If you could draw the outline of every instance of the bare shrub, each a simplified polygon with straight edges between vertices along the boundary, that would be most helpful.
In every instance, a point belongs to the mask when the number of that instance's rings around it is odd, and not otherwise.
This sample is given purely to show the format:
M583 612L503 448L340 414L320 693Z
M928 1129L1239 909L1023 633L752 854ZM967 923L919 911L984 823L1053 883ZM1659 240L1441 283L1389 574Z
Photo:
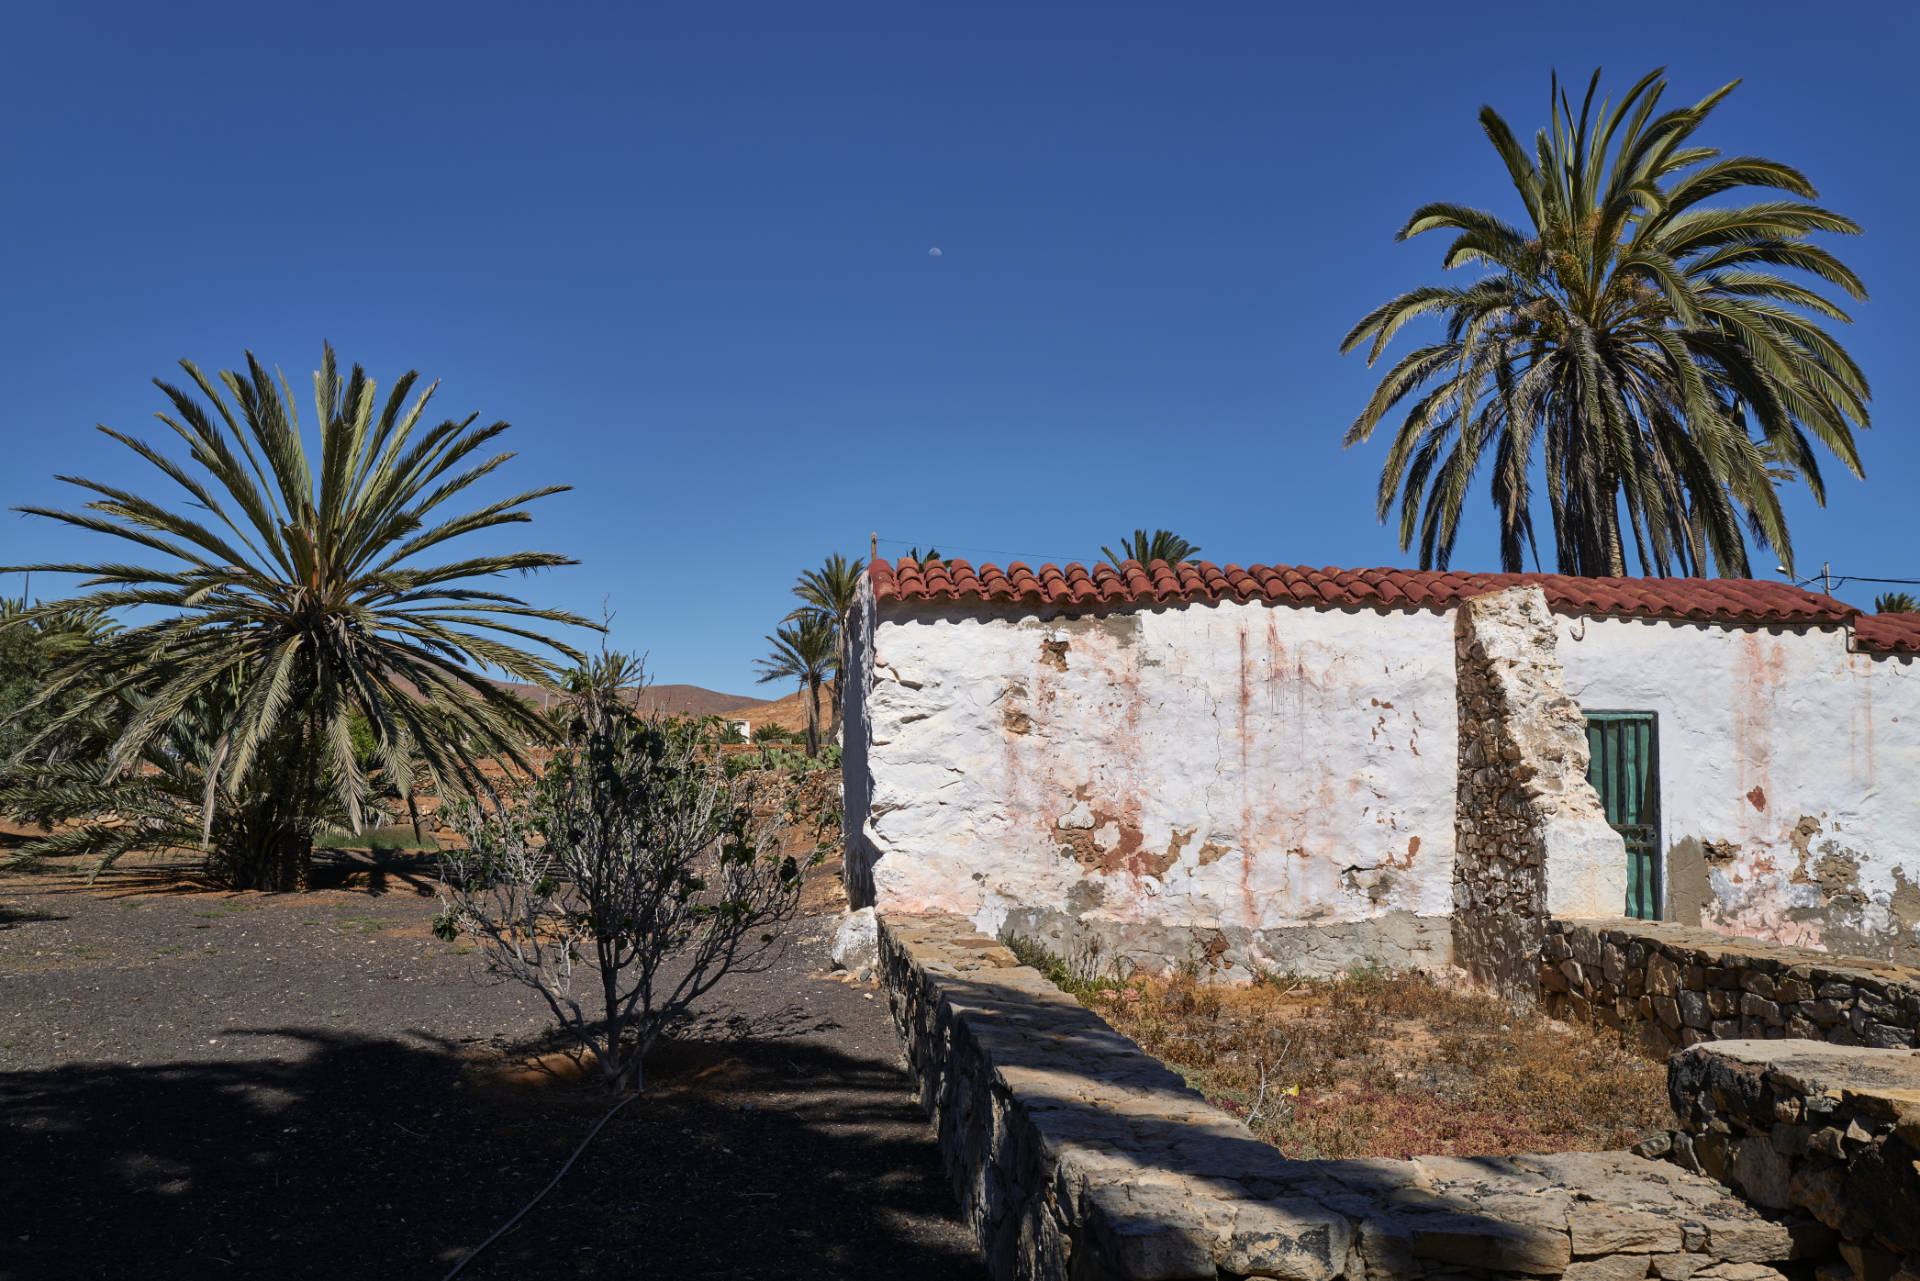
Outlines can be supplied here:
M731 777L696 724L626 714L591 704L573 742L556 749L541 778L505 805L466 807L454 816L467 848L446 851L442 863L442 913L435 925L444 938L465 934L482 946L492 969L539 992L565 1031L594 1056L610 1089L643 1084L643 1057L673 1020L729 973L762 968L773 958L777 924L793 913L801 881L797 860L781 853L788 807L771 802L750 774Z

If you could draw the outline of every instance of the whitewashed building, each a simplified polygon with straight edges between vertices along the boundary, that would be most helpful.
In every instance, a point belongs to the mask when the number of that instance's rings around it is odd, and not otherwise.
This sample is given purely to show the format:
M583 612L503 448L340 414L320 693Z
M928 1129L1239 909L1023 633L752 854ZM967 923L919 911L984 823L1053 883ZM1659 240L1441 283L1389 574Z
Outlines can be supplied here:
M1481 936L1460 923L1536 913L1659 916L1758 938L1916 961L1920 948L1920 618L1864 615L1834 599L1776 583L1185 565L1000 568L952 562L872 564L853 633L844 753L849 891L856 906L963 913L989 932L1004 929L1153 966L1188 957L1203 965L1327 971L1359 962L1471 964Z

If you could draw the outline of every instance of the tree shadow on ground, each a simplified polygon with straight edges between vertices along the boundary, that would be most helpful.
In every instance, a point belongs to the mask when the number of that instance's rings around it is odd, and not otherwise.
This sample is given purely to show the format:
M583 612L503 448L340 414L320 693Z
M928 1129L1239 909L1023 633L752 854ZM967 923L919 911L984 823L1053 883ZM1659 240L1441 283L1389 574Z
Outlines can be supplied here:
M95 878L91 862L76 860L48 860L9 882L15 889L45 894L80 894L103 899L208 894L254 894L291 899L316 891L338 891L372 896L431 897L439 891L438 852L342 848L316 850L308 891L238 891L210 874L205 859L196 855L155 856L105 869Z
M477 1072L473 1052L420 1035L397 1040L305 1028L256 1029L252 1036L297 1039L304 1054L270 1059L67 1066L0 1076L0 1203L7 1207L0 1278L138 1277L438 1277L544 1185L608 1102L587 1074L517 1082ZM892 1065L798 1040L672 1043L654 1058L655 1089L616 1115L544 1204L461 1274L466 1277L982 1278L911 1096Z

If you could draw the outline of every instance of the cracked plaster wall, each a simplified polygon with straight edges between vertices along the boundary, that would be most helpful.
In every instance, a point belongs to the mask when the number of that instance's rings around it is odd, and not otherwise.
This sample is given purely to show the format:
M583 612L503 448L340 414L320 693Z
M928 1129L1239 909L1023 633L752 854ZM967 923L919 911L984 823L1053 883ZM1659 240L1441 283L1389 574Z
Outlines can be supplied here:
M1450 960L1456 731L1452 619L1435 612L1318 611L1253 602L1139 607L1075 616L1023 607L931 607L890 602L863 611L866 684L848 702L849 881L856 899L895 913L956 912L991 934L1003 926L1039 937L1064 954L1097 949L1108 959L1159 969L1186 956L1233 974L1254 964L1321 973L1368 960L1435 965Z
M1706 627L1655 621L1557 618L1556 622L1567 688L1586 709L1657 712L1667 918L1681 923L1768 941L1911 963L1920 962L1920 665L1910 659L1849 653L1844 630Z

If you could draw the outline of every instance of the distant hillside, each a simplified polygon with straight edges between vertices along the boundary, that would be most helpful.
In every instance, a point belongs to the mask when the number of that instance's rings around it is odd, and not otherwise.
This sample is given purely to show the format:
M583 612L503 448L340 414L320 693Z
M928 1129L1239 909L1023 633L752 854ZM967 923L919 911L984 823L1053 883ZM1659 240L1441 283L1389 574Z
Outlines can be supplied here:
M667 715L700 716L735 714L742 709L760 706L763 700L748 696L733 695L685 684L649 685L637 702L642 711ZM549 701L552 696L531 685L502 681L496 683L539 705Z
M690 685L675 684L649 686L643 694L639 703L644 710L671 715L693 715L698 716L735 713L744 708L755 706L760 700L750 696L732 695Z
M730 719L746 720L753 726L772 723L789 730L803 730L806 722L806 710L802 694L797 691L779 699L735 708L726 713ZM821 727L823 734L831 720L830 704L832 685L829 681L821 688L819 710Z

